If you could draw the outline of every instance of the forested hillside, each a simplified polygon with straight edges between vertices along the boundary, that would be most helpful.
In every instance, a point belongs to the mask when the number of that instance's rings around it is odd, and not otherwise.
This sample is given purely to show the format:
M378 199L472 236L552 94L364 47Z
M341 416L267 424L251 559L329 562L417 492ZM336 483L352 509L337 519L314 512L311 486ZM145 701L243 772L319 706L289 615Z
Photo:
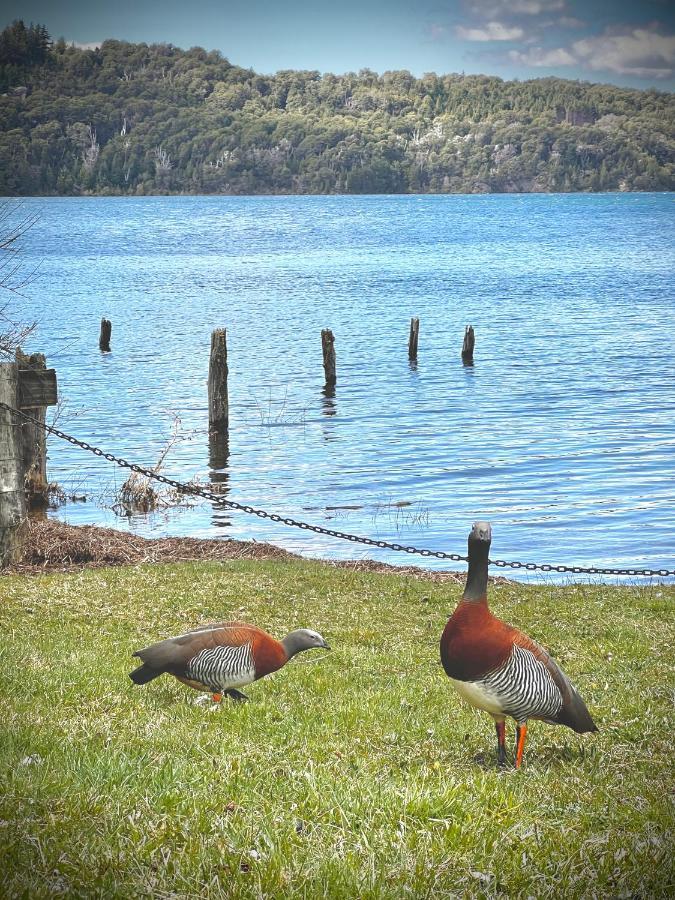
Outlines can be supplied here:
M261 193L346 193L673 190L675 186L675 95L550 78L508 83L496 77L430 74L418 79L405 71L337 75L288 70L265 76L231 65L219 52L106 40L98 50L81 50L50 38L44 27L14 22L0 36L0 193L6 195L50 194Z

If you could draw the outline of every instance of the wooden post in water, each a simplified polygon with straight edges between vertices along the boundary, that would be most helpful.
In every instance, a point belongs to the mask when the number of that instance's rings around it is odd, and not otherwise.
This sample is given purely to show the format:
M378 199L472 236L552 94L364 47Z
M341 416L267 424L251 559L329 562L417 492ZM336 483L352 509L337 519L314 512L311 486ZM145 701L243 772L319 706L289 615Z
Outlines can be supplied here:
M5 409L0 408L0 568L8 565L19 557L21 549L21 533L25 527L26 515L25 497L23 479L23 466L21 428L16 416ZM18 391L18 365L14 363L0 363L0 400L17 409L19 404Z
M23 468L26 491L29 503L38 505L47 504L46 441L46 431L37 424L24 421L21 427L22 441ZM46 360L44 354L38 353L26 355L19 348L16 352L16 359L19 369L19 397L21 408L44 425L46 418L46 406L28 406L31 401L30 396L20 396L27 393L25 386L27 379L37 372L46 373ZM56 402L55 395L52 402Z
M212 332L208 382L209 428L222 430L228 428L229 418L227 347L225 329L217 329Z
M411 318L409 340L408 350L409 360L417 360L417 358L419 331L419 318Z
M110 320L103 318L101 321L99 341L99 350L106 352L110 352L111 349L110 344L112 324Z
M469 325L470 326L466 326L461 355L463 363L466 365L473 365L473 355L475 343L475 336L473 327Z
M323 357L323 363L325 374L325 385L332 388L336 383L336 359L333 332L329 329L324 329L321 333Z

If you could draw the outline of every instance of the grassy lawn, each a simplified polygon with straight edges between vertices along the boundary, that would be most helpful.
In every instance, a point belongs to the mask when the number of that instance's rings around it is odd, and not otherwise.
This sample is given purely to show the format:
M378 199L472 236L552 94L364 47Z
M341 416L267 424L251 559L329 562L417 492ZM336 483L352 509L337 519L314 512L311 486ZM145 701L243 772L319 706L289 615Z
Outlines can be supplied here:
M462 704L440 668L439 635L462 590L453 585L407 576L355 572L317 563L242 561L120 567L38 577L5 576L0 579L0 897L58 896L339 898L458 897L654 898L674 896L675 587L495 586L490 587L492 609L549 647L576 684L601 730L599 734L578 736L568 729L532 722L522 771L497 771L493 720ZM128 678L133 650L164 637L225 617L255 622L279 637L298 625L318 629L334 651L302 654L278 673L249 687L250 704L195 705L198 695L167 676L138 688Z

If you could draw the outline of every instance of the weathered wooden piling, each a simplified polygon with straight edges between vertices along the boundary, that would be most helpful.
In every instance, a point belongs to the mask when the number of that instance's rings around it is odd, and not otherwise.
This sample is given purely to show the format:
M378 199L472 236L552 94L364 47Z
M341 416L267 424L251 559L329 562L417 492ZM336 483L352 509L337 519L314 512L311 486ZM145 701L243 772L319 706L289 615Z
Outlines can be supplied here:
M324 329L321 333L323 357L323 363L325 374L325 384L333 387L336 383L336 359L333 332L329 329Z
M101 321L99 341L99 350L106 352L110 352L111 349L110 344L112 324L110 320L103 318Z
M28 503L38 505L47 504L46 443L46 431L39 424L31 422L23 422L21 429L24 479ZM26 355L18 348L15 356L19 369L19 402L22 409L43 424L46 420L46 405L38 405L38 400L45 399L38 372L47 377L45 354L37 353ZM46 397L52 403L56 403L56 394L54 389L53 395ZM37 384L29 387L32 378Z
M229 418L228 378L226 329L217 329L212 332L208 382L209 428L222 430L228 428Z
M411 318L409 338L408 349L408 355L410 360L416 360L417 358L419 333L419 318Z
M42 488L46 493L46 436L40 425L27 422L15 413L0 407L0 567L7 565L21 555L21 542L26 520L26 492L31 493L33 479L37 477ZM45 406L57 403L57 385L55 369L46 369L45 358L41 353L27 356L18 350L16 356L17 362L0 364L0 400L16 410L25 411L40 422L45 422Z
M466 326L461 354L462 360L465 364L469 365L473 364L473 355L475 343L475 336L473 327L469 325L470 326Z
M21 427L15 415L0 407L0 568L7 565L19 558L21 547L21 532L25 528L26 514L25 494L23 480L23 460ZM17 409L19 404L18 390L18 366L14 363L0 363L0 400Z

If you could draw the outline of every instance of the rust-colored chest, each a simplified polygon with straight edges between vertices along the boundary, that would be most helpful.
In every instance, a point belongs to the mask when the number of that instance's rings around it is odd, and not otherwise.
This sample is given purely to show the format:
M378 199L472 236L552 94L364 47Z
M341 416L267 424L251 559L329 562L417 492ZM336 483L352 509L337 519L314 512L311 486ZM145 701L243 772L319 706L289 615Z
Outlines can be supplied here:
M278 641L272 638L264 632L260 632L254 636L252 648L256 674L256 680L274 672L284 666L288 659L284 646Z
M441 660L445 671L449 677L462 681L474 681L503 664L511 653L513 642L513 629L492 615L485 601L470 601L462 600L446 625L440 641Z

